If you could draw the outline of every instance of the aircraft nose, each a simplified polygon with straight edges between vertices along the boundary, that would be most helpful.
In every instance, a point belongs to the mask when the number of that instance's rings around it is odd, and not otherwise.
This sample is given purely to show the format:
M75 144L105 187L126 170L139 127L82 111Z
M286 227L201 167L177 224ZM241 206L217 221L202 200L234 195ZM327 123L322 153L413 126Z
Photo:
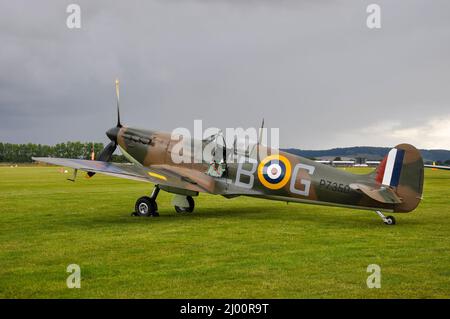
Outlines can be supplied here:
M115 126L117 127L110 128L106 133L106 134L111 141L117 141L117 136L119 132L120 128L120 127Z

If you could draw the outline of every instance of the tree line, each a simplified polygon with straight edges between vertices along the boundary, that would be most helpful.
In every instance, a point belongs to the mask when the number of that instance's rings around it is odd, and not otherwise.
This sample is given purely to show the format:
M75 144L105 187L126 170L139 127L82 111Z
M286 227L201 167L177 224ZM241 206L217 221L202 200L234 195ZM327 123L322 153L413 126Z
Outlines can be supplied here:
M78 142L73 142L59 143L55 145L47 145L30 143L24 144L0 143L0 162L15 163L27 163L32 162L31 156L40 157L56 157L82 159L91 159L92 148L93 148L96 158L104 146L103 143L83 142L76 141ZM123 156L114 155L113 159L120 162L124 160Z

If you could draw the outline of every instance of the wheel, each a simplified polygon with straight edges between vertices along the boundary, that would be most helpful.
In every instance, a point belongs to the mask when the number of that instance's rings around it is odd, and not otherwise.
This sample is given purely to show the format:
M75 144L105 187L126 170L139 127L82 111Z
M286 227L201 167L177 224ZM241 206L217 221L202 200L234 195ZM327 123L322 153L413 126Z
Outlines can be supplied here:
M384 222L387 225L395 225L396 223L396 221L394 217L392 216L387 216Z
M142 216L140 217L147 216L159 216L158 212L157 214L157 209L158 209L156 201L147 196L143 196L136 201L135 208L135 216Z
M192 197L191 196L187 196L186 198L189 204L189 207L184 207L176 206L176 205L174 206L177 213L189 213L193 212L195 205L195 203Z

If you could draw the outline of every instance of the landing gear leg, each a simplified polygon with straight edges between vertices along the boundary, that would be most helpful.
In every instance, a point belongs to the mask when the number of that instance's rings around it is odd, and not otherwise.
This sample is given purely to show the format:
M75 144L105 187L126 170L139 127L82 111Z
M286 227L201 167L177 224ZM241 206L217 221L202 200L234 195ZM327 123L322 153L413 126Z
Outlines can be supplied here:
M143 217L145 216L158 217L159 213L157 212L158 208L156 201L159 191L160 190L158 185L155 185L155 187L152 192L150 196L151 197L145 196L141 197L136 201L135 206L135 212L131 214L134 216L139 216Z
M159 185L155 185L155 186L151 194L150 198L156 201L156 199L158 195L160 190Z
M380 211L375 211L380 217L386 225L395 225L396 223L396 221L394 217L392 216L386 216Z

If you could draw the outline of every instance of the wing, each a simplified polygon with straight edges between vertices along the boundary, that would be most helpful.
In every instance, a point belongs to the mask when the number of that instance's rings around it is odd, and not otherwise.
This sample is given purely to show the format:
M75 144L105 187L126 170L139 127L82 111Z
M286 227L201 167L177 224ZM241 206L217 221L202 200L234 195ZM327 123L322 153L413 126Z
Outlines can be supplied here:
M437 165L433 165L425 164L424 167L427 168L439 169L446 170L450 170L450 166Z
M209 180L207 175L199 176L191 173L192 176L185 176L181 173L187 173L189 172L174 169L170 169L170 166L166 167L146 167L128 163L117 163L89 160L73 159L42 157L32 157L33 160L59 166L69 167L88 172L94 172L117 177L163 185L200 192L207 192L212 193L214 190L214 180Z

